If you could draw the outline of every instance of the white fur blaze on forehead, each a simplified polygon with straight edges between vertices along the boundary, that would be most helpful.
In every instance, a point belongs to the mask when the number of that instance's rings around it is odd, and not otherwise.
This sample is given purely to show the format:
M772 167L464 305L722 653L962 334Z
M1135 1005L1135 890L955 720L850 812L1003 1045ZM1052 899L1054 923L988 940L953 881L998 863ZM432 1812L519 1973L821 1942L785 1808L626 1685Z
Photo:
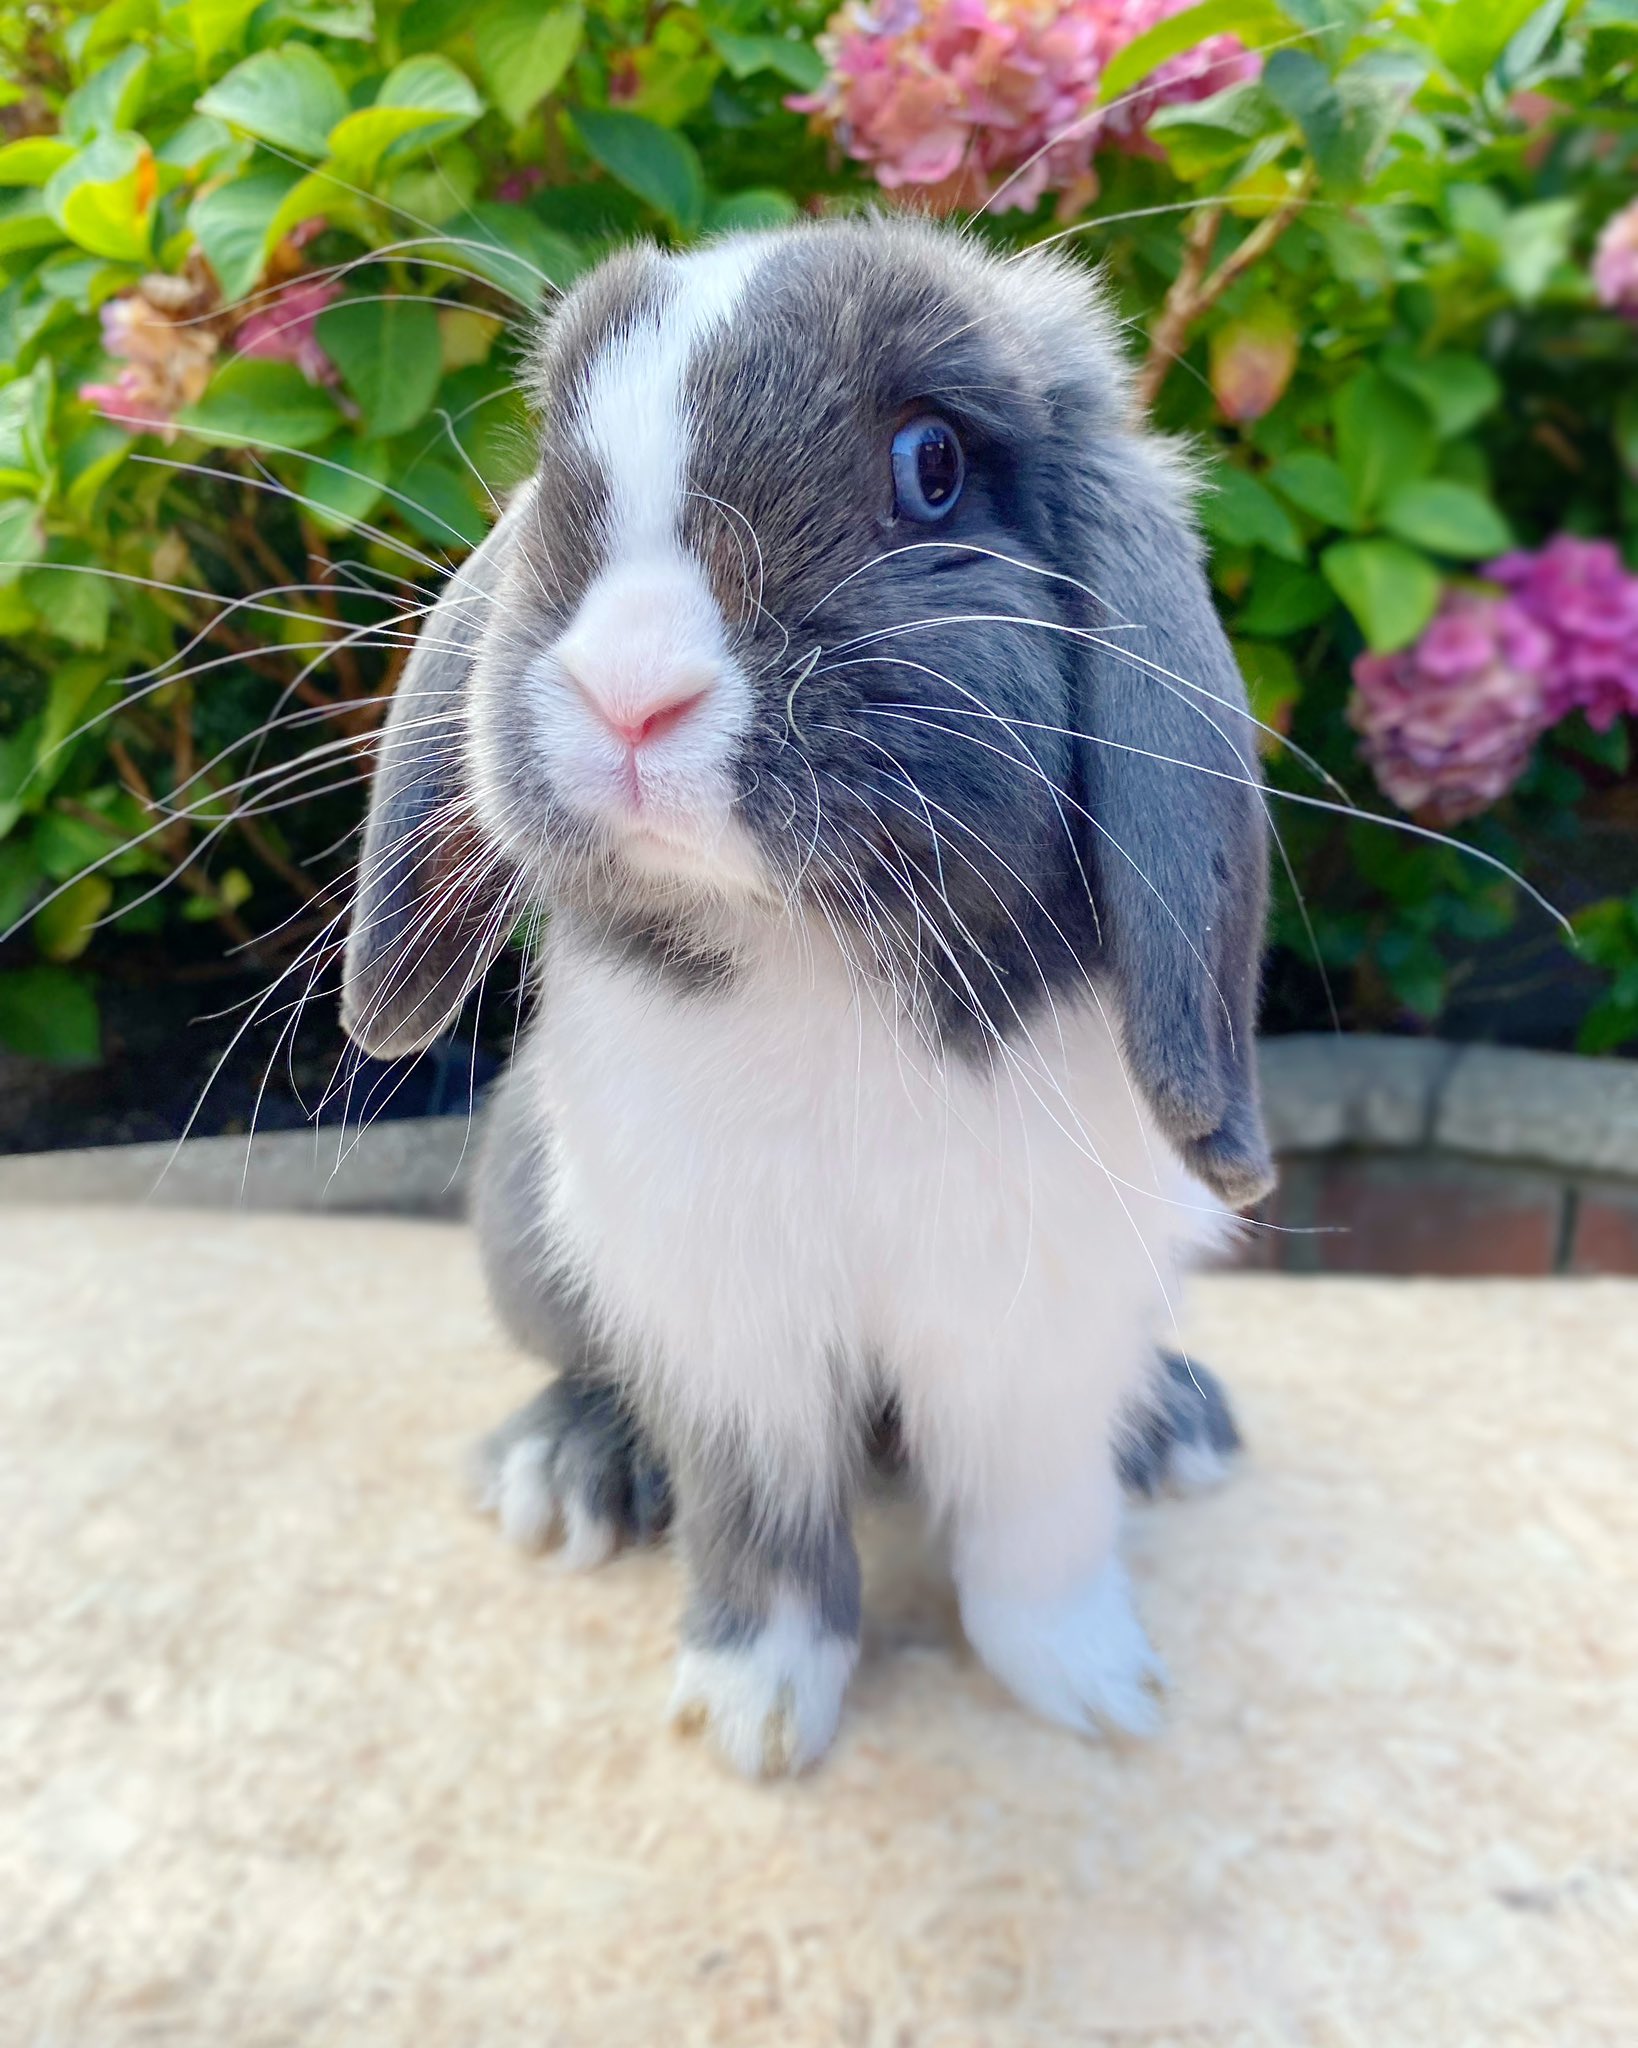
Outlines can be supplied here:
M575 436L599 464L607 489L607 541L612 558L665 547L675 539L690 448L684 392L689 367L702 343L728 320L768 247L765 237L743 237L665 263L667 295L655 315L642 318L615 331L589 371L574 422Z

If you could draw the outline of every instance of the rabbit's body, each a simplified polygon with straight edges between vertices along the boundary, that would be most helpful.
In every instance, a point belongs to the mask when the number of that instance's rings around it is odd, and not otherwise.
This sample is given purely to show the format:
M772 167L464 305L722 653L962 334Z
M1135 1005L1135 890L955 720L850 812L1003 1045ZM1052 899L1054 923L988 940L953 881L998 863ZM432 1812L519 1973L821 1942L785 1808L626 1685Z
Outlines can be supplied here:
M1211 613L1171 472L1123 409L1117 364L1084 279L1047 261L1013 271L920 227L855 225L734 241L686 259L633 253L596 272L555 322L543 361L543 465L439 608L440 640L405 684L379 775L348 992L354 1034L393 1050L435 1031L528 901L550 907L536 1015L492 1121L478 1215L497 1300L516 1335L554 1358L565 1379L492 1442L492 1488L512 1529L541 1535L556 1517L586 1560L663 1519L672 1486L693 1585L677 1699L745 1769L799 1766L829 1740L858 1638L858 1582L847 1503L882 1411L950 1537L965 1626L984 1659L1030 1703L1068 1723L1144 1721L1152 1664L1115 1556L1122 1433L1149 1407L1153 1447L1190 1435L1186 1398L1156 1380L1180 1272L1266 1174L1249 1057L1264 844L1242 693Z

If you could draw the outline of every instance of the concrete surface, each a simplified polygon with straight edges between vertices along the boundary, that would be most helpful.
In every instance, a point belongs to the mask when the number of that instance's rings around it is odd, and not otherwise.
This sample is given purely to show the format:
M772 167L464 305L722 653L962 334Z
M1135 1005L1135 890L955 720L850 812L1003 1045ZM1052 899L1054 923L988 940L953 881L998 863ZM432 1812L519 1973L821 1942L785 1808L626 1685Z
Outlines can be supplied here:
M959 1646L945 1586L902 1509L873 1515L865 1534L868 1640L835 1755L814 1777L772 1790L739 1785L663 1725L677 1582L666 1555L627 1556L584 1581L514 1555L463 1509L452 1476L462 1446L530 1388L532 1373L491 1337L465 1235L430 1223L61 1209L9 1212L0 1239L0 2040L24 2048L397 2048L739 2047L1057 2048L1057 2044L1320 2044L1320 2048L1631 2047L1638 2027L1638 1294L1633 1282L1437 1283L1233 1276L1200 1286L1188 1328L1238 1396L1252 1454L1228 1491L1139 1514L1132 1540L1140 1598L1175 1681L1164 1732L1147 1745L1092 1745L1029 1722Z
M0 1209L23 1205L111 1203L168 1207L454 1216L459 1213L475 1149L473 1120L464 1115L375 1121L367 1130L288 1131L191 1139L179 1146L162 1142L80 1148L0 1157Z

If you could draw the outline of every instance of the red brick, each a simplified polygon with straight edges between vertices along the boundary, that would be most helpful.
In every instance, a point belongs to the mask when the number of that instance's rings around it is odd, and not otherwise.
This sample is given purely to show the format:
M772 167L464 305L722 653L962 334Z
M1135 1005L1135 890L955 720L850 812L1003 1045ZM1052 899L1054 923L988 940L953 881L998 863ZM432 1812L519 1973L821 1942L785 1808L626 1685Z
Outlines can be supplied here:
M1569 1271L1580 1274L1638 1275L1638 1189L1614 1184L1593 1184L1582 1186L1577 1198Z
M1374 1156L1338 1156L1318 1162L1313 1220L1321 1234L1310 1240L1317 1256L1307 1269L1333 1272L1530 1277L1552 1273L1558 1256L1565 1193L1556 1178L1542 1173L1424 1155Z

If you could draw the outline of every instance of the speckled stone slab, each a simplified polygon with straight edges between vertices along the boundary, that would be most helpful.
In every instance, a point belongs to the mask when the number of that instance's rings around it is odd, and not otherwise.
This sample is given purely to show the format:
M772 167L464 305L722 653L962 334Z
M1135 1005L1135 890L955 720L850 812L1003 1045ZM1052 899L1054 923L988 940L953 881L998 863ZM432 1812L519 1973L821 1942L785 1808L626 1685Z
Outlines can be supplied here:
M490 1329L466 1236L433 1223L58 1209L7 1213L0 1246L0 2033L6 2048L397 2048L720 2048L1057 2048L1057 2044L1319 2044L1344 2048L1638 2043L1638 1284L1217 1279L1198 1288L1188 1334L1236 1390L1251 1454L1226 1492L1140 1512L1131 1541L1141 1601L1175 1681L1163 1733L1146 1744L1090 1745L1026 1720L965 1654L938 1565L902 1506L866 1522L866 1649L833 1759L811 1778L770 1789L737 1784L664 1724L677 1580L665 1554L625 1557L588 1580L516 1556L464 1509L455 1475L463 1445L532 1386Z

